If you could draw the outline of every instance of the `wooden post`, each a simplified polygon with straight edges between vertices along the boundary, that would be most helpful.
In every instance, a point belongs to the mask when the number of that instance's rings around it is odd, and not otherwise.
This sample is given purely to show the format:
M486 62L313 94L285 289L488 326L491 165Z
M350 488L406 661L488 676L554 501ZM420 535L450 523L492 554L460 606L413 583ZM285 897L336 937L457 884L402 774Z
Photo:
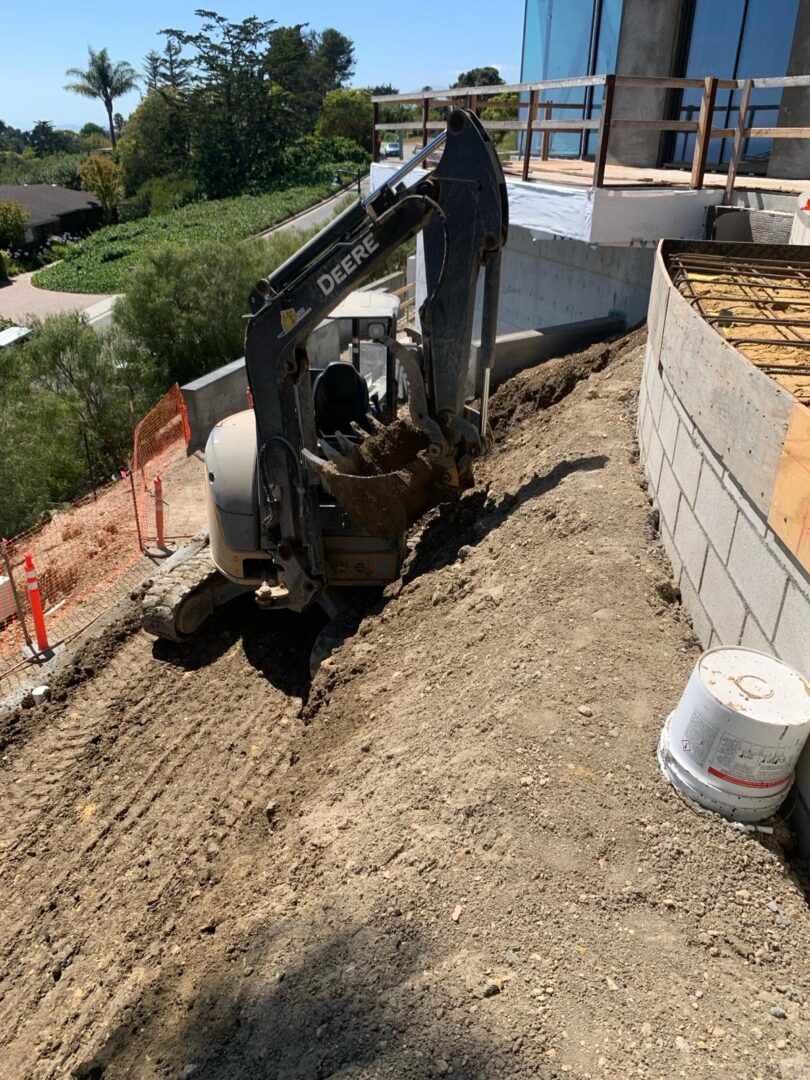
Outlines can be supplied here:
M158 474L154 479L155 514L156 530L156 544L159 549L165 549L164 520L164 505L162 479Z
M376 102L373 103L373 162L379 162L379 135L377 130L377 126L379 122L379 104Z
M542 137L542 148L541 157L543 161L547 161L549 158L551 132L544 129ZM553 101L545 101L544 119L548 121L552 120L553 108Z
M142 533L138 509L138 504L135 486L134 474L131 463L129 463L129 476L131 484L131 488L134 510L134 515L139 548L144 552L145 546ZM252 400L249 405L252 409Z
M702 189L708 152L718 81L716 77L707 77L704 82L704 88L699 117L690 183L692 189Z
M603 97L598 132L598 138L594 164L593 186L598 188L603 186L611 120L615 85L615 78L614 74L607 74L605 78Z
M428 141L427 126L429 119L430 98L426 96L423 100L422 109L422 147L426 146Z
M468 107L476 116L480 116L480 112L478 102L478 95L470 95L468 101Z
M724 204L730 206L742 147L745 136L746 122L752 83L752 79L746 79L743 85L739 107L739 113L737 126L735 132L732 152L728 167L728 172L724 195Z
M523 181L527 181L529 176L533 124L536 114L538 103L538 91L535 89L530 91L530 98L525 136L524 157L522 171L522 177Z

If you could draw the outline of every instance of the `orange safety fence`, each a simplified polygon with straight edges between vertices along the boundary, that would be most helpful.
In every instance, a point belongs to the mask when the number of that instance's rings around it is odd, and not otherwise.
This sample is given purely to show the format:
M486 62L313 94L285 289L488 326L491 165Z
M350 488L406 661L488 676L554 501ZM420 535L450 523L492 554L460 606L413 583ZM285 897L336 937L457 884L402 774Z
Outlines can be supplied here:
M140 560L148 539L156 537L154 479L185 456L190 432L180 387L174 386L135 428L132 468L66 508L53 512L49 518L10 540L3 540L0 561L0 679L23 663L23 650L28 640L36 643L25 563L26 552L32 552L50 647L80 631L119 599L114 583Z
M60 637L60 624L82 604L95 595L139 559L141 554L137 539L131 482L128 476L111 482L67 508L54 512L49 519L4 543L5 558L0 565L0 662L20 655L27 634L33 636L30 600L24 565L26 552L32 552L51 645ZM6 559L16 591L16 599L9 580Z
M175 385L142 420L135 429L132 468L135 499L135 511L141 546L145 548L148 542L162 537L162 529L158 528L157 516L161 506L156 504L155 481L173 464L186 456L190 433L186 407L179 385ZM174 533L164 539L176 539L179 535Z

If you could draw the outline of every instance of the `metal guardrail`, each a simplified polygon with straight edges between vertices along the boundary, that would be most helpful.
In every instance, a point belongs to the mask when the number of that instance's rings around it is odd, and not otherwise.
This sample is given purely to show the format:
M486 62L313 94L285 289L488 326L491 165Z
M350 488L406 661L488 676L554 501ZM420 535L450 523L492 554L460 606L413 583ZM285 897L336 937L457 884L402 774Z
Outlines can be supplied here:
M603 187L610 135L617 130L673 131L696 134L691 165L690 188L703 188L710 140L714 138L734 138L725 194L727 203L734 188L743 142L750 138L810 138L810 127L756 127L748 123L748 112L754 113L758 107L749 104L752 90L768 88L810 87L810 76L787 76L735 80L708 76L704 79L688 78L621 76L613 74L469 88L453 88L372 97L374 161L379 161L379 131L420 131L424 148L428 143L428 132L444 130L444 122L430 119L430 109L463 104L480 115L483 109L500 108L526 110L526 119L508 120L482 119L485 129L496 131L513 131L525 133L522 163L522 179L529 180L533 135L542 133L541 160L548 160L550 135L555 132L597 133L592 182L593 187ZM623 119L612 115L616 87L674 90L701 89L702 97L697 120L644 119ZM583 110L584 105L540 98L551 90L583 88L591 95L595 87L603 87L599 118L551 119L554 110L567 109ZM735 128L711 128L711 122L718 90L740 90L739 119ZM420 115L408 121L385 124L380 122L380 105L393 104L421 106ZM508 100L510 95L519 95L515 100Z

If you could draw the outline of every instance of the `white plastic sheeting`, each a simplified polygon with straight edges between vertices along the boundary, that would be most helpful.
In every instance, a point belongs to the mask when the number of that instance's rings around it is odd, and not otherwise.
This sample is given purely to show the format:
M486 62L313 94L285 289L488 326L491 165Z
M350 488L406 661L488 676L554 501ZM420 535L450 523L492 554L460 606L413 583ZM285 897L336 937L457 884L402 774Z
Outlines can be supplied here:
M655 246L661 238L703 238L707 208L720 202L723 194L721 189L690 190L686 188L660 187L617 187L596 189L585 186L554 184L537 180L526 182L507 178L510 224L527 228L537 240L559 237L595 244L630 246ZM378 187L394 174L399 166L376 162L371 171L372 188ZM416 169L404 179L408 186L426 175L426 170Z

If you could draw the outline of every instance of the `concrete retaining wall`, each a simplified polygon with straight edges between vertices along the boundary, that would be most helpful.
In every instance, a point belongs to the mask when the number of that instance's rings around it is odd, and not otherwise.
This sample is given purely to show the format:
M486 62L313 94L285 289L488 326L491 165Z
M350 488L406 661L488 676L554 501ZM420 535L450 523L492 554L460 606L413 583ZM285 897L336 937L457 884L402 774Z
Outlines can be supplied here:
M208 435L216 423L224 418L247 408L247 379L243 357L181 387L188 414L191 436L188 449L190 453L204 447Z
M762 373L708 325L671 284L661 248L657 254L650 305L648 343L639 400L638 431L641 457L650 491L660 515L660 530L684 604L703 647L741 644L776 655L810 678L810 548L806 528L810 519L810 412L772 379ZM798 803L793 820L810 854L810 751L806 751L797 774ZM798 515L805 525L796 532L790 521Z
M502 259L498 330L499 335L620 314L628 327L641 322L647 313L655 252L653 248L591 245L574 239L534 239L529 229L512 225ZM417 246L416 303L421 306L425 298L424 259L420 235ZM480 337L482 283L479 279L473 337Z

